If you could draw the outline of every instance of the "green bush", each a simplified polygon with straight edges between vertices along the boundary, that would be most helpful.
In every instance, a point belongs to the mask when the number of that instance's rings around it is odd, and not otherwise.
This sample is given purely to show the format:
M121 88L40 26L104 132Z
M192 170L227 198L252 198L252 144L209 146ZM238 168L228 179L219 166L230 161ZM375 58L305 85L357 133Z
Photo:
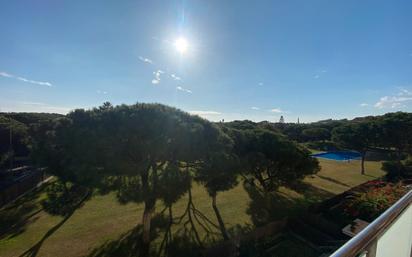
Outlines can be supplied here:
M367 221L372 221L376 218L392 205L406 193L405 187L401 184L387 184L383 186L380 182L379 185L375 187L371 187L366 191L358 194L354 196L347 200L344 204L344 210L345 214L352 218L359 218L363 219Z
M321 151L334 151L342 149L335 143L331 141L312 141L314 142L310 142L306 143L306 146L309 148Z
M404 178L412 177L412 160L408 158L408 160L400 162L401 163L394 161L387 161L382 163L382 170L386 171L386 178L390 181L395 181Z

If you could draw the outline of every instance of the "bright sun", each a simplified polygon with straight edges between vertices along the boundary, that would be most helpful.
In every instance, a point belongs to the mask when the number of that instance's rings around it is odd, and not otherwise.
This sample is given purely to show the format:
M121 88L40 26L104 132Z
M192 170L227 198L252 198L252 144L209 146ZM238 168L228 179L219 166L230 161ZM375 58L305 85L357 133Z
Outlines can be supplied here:
M178 38L175 42L175 47L178 52L182 54L186 52L187 52L188 48L188 43L186 39L182 37Z

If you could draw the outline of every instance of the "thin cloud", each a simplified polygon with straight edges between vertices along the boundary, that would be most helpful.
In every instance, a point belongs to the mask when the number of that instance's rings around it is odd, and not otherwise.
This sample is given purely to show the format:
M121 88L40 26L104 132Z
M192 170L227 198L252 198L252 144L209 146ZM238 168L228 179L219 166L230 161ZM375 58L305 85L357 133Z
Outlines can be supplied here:
M5 72L0 72L0 76L9 78L13 78L23 82L39 85L44 86L52 87L52 84L50 82L46 82L40 81L32 80L22 77L13 75L9 73Z
M207 111L195 110L193 111L189 111L190 114L202 116L203 115L221 115L222 113L215 111Z
M326 73L328 71L325 69L321 69L323 70L318 70L314 76L312 77L315 79L319 79L320 78L322 74Z
M252 110L260 110L260 108L258 107L251 107Z
M72 110L76 108L72 107L68 107L56 106L45 103L39 102L28 102L22 101L24 102L17 102L8 108L6 108L14 111L25 112L50 112L55 113L66 114Z
M106 91L97 90L96 93L99 94L103 94L105 95L109 92Z
M0 72L0 76L7 77L14 77L12 75L5 72Z
M403 104L410 101L412 101L412 95L411 97L399 96L383 96L385 97L381 97L377 103L373 106L379 109L388 108L395 108L402 107L406 106Z
M269 112L276 113L283 113L283 111L279 108L275 108L268 111L271 111Z
M140 56L139 55L139 60L141 60L141 61L146 63L153 64L153 61L150 59Z
M394 108L405 107L408 102L412 101L412 91L402 87L400 87L398 93L394 95L390 95L381 97L378 102L374 103L374 107L379 109L390 108Z
M191 95L192 91L191 90L183 88L184 87L178 86L175 88L180 91L187 92L185 93L190 93Z
M42 106L46 106L47 104L40 102L17 102L24 105L29 105Z
M156 70L158 71L154 71L153 74L156 77L152 80L152 84L159 84L161 80L161 74L162 74L165 72L161 70Z
M412 95L412 91L406 90L408 89L400 88L400 92L397 94L400 96L410 96Z
M369 104L365 103L361 103L360 105L361 107L365 107L369 106Z
M265 84L263 82L259 82L258 84L259 86L263 86Z
M182 79L174 74L171 74L170 77L174 79L175 80L181 81L180 80Z

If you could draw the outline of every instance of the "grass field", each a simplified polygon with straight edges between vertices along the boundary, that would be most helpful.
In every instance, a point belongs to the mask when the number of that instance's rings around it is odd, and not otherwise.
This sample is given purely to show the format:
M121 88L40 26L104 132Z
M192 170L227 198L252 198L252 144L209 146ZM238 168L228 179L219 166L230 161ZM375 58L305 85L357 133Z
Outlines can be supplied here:
M115 242L124 234L132 230L140 221L143 209L141 204L130 204L122 205L118 203L114 194L102 195L95 195L66 220L59 216L53 216L41 210L40 202L46 195L41 191L33 192L15 203L1 210L0 217L0 256L5 257L20 256L31 248L32 251L23 256L60 257L88 256L92 251L97 249L105 243L111 241ZM320 160L322 170L316 175L308 177L303 180L308 187L303 190L295 190L282 188L280 194L287 198L300 200L313 197L319 200L344 191L363 182L382 176L379 162L366 162L366 175L360 175L359 161L343 162ZM218 205L224 220L229 228L237 224L241 225L252 224L252 219L248 212L250 201L249 196L240 183L236 188L218 195ZM198 210L213 221L216 222L210 199L202 186L194 185L192 190L193 202ZM183 212L187 203L187 195L173 206L173 213L177 216ZM160 203L156 210L162 209Z

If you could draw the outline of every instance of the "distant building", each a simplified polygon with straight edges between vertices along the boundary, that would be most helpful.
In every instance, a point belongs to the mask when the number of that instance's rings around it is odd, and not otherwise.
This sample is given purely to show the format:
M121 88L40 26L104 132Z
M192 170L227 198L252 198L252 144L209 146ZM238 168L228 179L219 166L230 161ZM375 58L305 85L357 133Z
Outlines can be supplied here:
M284 117L282 116L281 115L279 122L280 123L285 123Z

